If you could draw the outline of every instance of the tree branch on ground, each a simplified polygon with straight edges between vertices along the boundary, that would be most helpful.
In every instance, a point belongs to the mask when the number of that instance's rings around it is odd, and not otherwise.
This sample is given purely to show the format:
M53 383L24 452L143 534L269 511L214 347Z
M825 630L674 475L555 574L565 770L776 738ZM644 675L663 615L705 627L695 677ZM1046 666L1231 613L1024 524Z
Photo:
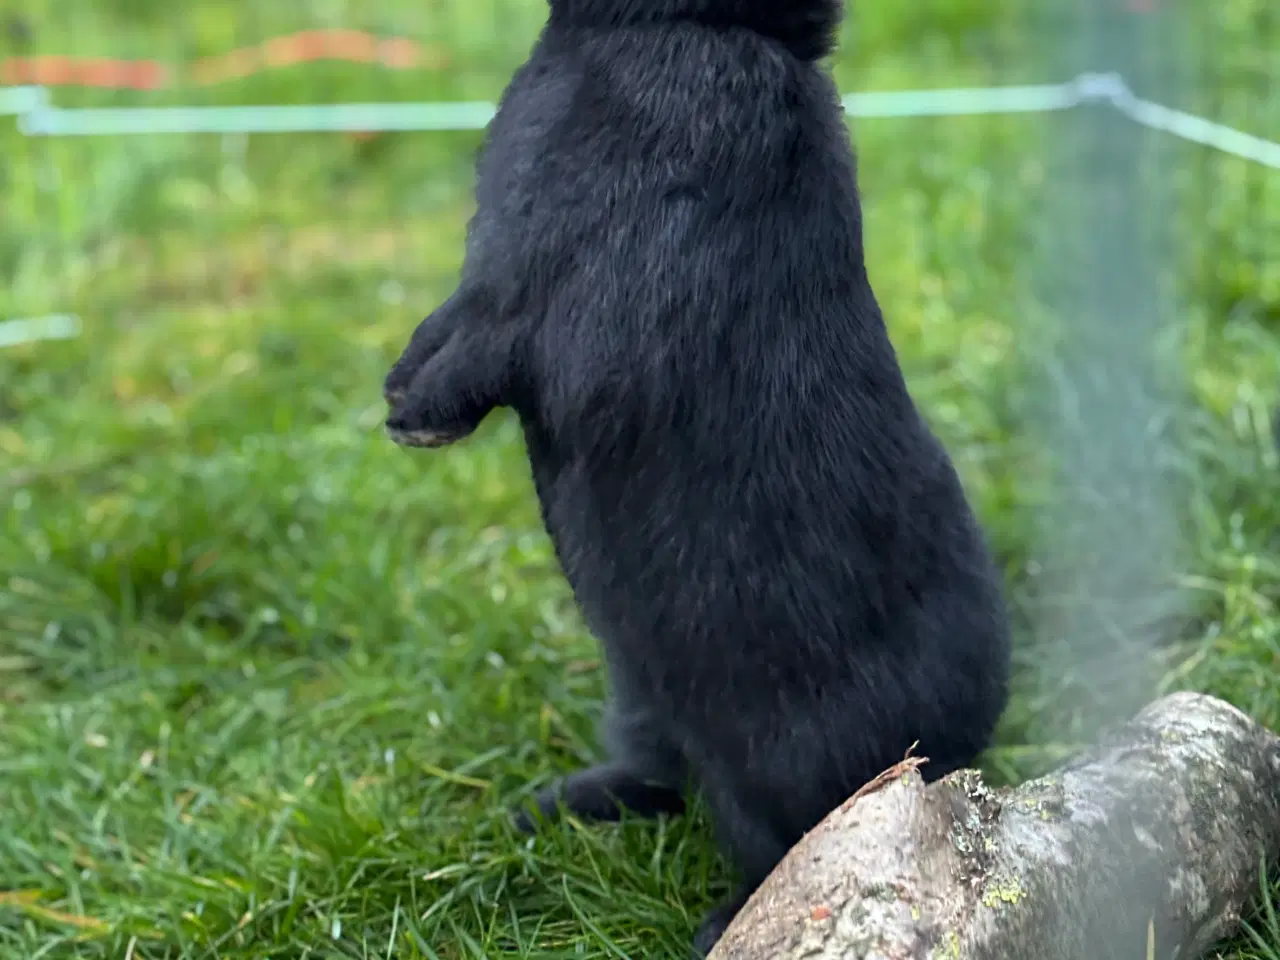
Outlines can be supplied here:
M1262 865L1280 857L1280 738L1221 700L1189 692L1161 698L1061 769L1012 789L989 789L976 770L961 771L926 786L917 769L925 760L909 758L862 789L798 843L730 926L708 960L917 960L1090 960L1195 957L1238 928L1242 913L1261 889Z

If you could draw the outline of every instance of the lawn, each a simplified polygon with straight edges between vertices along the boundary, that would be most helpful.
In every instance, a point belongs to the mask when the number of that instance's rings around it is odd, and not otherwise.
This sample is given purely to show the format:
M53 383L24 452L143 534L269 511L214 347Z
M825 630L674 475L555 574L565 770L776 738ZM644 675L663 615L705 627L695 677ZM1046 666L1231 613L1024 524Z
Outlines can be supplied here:
M81 337L0 351L0 958L679 958L701 912L729 888L704 818L590 829L566 825L530 841L512 835L505 811L555 774L593 760L604 677L542 531L515 422L495 414L472 439L445 452L407 454L383 437L380 380L416 321L449 293L459 267L477 133L28 140L0 122L0 317L74 311L85 323ZM1087 742L1099 724L1164 691L1212 691L1280 729L1280 462L1271 428L1280 364L1280 176L1197 147L1167 145L1178 166L1176 355L1186 401L1164 441L1171 500L1158 520L1177 535L1177 566L1159 587L1180 613L1130 645L1110 637L1080 650L1047 629L1043 521L1055 502L1045 438L1023 415L1035 369L1024 279L1058 189L1042 158L1059 117L868 120L856 124L871 273L914 394L954 456L1004 566L1019 632L1017 695L984 766L997 782L1039 773ZM0 51L161 57L175 64L312 25L350 26L430 40L440 57L433 67L394 75L347 63L278 70L221 86L151 94L57 91L59 104L239 103L494 97L530 43L543 12L533 1L232 4L188 0L179 19L156 0L31 1L0 39ZM1038 21L1016 0L934 0L861 7L834 67L845 90L1061 79L1029 52ZM1260 134L1280 135L1280 102L1258 90L1279 25L1266 0L1230 0L1200 15L1205 50L1187 104ZM1223 958L1280 958L1280 926L1262 915ZM1138 531L1119 547L1140 560L1150 549Z

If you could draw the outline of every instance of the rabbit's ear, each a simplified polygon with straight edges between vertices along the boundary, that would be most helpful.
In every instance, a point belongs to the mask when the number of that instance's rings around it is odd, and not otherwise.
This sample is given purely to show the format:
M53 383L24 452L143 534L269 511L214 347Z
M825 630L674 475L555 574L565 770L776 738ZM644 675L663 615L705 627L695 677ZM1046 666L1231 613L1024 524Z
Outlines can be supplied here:
M734 26L746 28L780 43L798 58L811 61L820 59L832 51L843 11L843 0L549 0L552 22L600 27L645 23L659 23L678 20L699 22L718 27Z
M830 54L834 48L844 6L841 0L787 0L781 3L774 0L687 0L692 4L707 7L712 15L723 15L727 21L750 29L779 42L798 58L809 61L816 61Z

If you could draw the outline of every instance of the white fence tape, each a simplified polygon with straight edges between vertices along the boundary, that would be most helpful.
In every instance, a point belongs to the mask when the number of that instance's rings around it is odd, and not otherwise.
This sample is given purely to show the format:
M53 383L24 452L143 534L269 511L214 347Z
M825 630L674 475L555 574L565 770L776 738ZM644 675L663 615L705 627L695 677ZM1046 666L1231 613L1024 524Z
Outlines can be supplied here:
M55 137L218 133L225 134L326 132L463 131L484 129L492 117L496 106L486 102L365 103L210 107L57 108L44 87L0 87L0 115L16 115L19 129L28 136ZM849 115L872 118L950 116L1045 112L1068 109L1087 103L1108 104L1139 124L1280 170L1280 143L1247 133L1136 97L1121 75L1114 73L1084 73L1060 84L853 93L842 98ZM76 337L80 323L76 317L56 315L0 322L0 348L37 340Z

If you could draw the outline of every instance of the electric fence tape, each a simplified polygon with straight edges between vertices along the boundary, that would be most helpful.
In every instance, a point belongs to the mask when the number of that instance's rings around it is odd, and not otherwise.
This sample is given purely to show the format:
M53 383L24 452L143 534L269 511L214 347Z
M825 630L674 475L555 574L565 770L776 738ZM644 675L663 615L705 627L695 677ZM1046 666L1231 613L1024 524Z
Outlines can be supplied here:
M20 86L8 87L0 86L0 116L9 115L26 115L48 106L48 89L36 86Z
M485 102L366 103L205 107L60 108L53 105L45 87L0 87L0 115L15 115L21 133L34 137L114 136L172 134L247 134L343 132L478 131L492 119L496 106ZM842 98L845 111L854 117L895 118L1049 112L1090 104L1107 104L1142 125L1280 170L1280 144L1137 97L1118 73L1083 73L1064 83L1018 86L853 93ZM0 322L0 347L42 339L76 336L79 328L77 318L60 316Z

